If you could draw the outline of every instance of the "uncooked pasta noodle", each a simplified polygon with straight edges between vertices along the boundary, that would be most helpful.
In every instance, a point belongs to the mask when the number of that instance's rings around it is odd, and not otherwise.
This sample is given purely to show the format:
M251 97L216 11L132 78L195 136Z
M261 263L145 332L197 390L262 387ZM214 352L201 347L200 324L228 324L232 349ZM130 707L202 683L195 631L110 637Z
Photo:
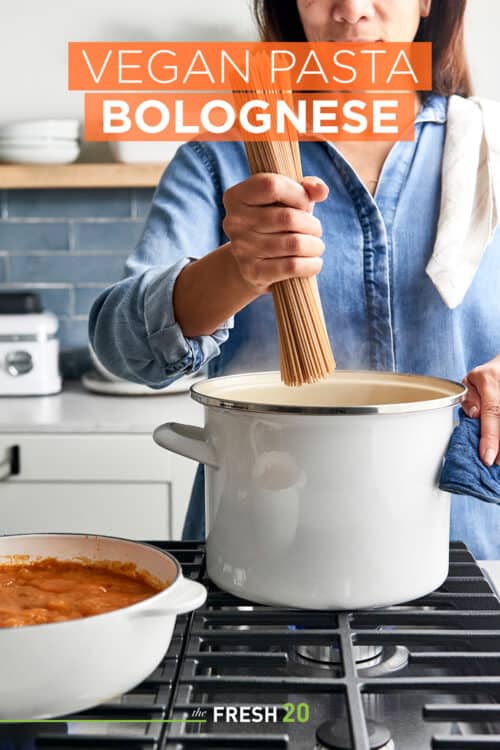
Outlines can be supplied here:
M316 277L308 278L292 278L273 284L271 289L274 303L279 342L281 378L286 385L297 386L318 381L324 378L335 369L335 361L326 329ZM251 173L270 172L284 175L299 182L303 179L298 140L294 139L290 123L286 120L290 140L270 142L266 141L250 141L245 143L247 157ZM266 101L271 102L275 99L287 97L292 105L291 92L282 90L273 92L265 90ZM264 86L255 92L238 92L236 96L241 103L264 91ZM264 65L265 61L261 59L253 69L257 71L259 64Z

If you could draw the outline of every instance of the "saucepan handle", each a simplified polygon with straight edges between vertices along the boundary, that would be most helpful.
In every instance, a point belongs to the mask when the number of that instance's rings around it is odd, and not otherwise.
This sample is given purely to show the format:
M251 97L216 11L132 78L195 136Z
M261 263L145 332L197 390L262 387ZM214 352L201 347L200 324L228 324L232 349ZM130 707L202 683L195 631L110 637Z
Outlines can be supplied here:
M138 617L152 617L175 616L193 611L201 606L206 601L207 593L205 586L191 579L186 578L182 576L176 583L174 589L171 593L171 599L162 606L158 606L142 609L134 615Z
M215 469L219 468L214 450L208 441L206 433L204 429L199 427L172 422L161 425L154 430L153 437L154 441L160 446L177 454L190 458Z

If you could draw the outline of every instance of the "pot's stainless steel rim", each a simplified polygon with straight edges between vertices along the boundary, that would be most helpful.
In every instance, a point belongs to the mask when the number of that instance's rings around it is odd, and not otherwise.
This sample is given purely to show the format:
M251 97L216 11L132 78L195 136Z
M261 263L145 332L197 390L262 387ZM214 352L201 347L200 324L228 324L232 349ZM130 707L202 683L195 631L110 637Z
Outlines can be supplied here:
M309 406L268 404L221 398L201 393L198 389L208 382L220 381L226 379L230 380L265 374L271 376L274 372L262 373L246 373L205 380L190 387L190 392L192 399L205 406L245 412L312 415L375 415L402 414L427 411L455 406L461 403L467 392L466 386L455 381L431 376L425 376L408 373L398 373L379 371L362 371L340 370L341 375L368 376L375 376L376 380L385 377L390 377L397 382L407 380L419 381L421 385L438 386L450 388L452 386L458 389L457 393L424 401L407 402L364 406Z

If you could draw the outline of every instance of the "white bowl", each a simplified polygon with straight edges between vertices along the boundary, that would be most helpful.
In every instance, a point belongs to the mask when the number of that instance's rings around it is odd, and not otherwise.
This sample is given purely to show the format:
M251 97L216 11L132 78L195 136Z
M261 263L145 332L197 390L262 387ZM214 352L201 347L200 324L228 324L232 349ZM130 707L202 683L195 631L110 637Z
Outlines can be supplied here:
M78 120L68 119L51 119L47 120L39 120L8 124L0 127L0 138L13 138L18 139L48 137L58 139L77 139L79 136L80 125Z
M57 148L64 148L70 145L79 144L78 140L71 138L66 139L54 138L50 136L30 137L5 137L0 134L0 145L3 147L11 146L18 147L28 146L26 147L36 147L49 145L53 145Z
M33 164L63 164L70 163L76 160L80 152L80 147L77 141L60 142L40 142L36 144L31 144L20 141L18 142L4 143L0 142L0 161L10 163Z
M166 585L164 589L150 597L127 607L79 619L21 627L0 628L0 720L24 721L68 714L89 708L130 690L151 674L163 658L173 635L177 615L192 611L204 603L207 593L201 584L183 576L179 562L171 555L151 546L117 538L82 534L26 534L0 537L0 563L11 564L22 555L30 561L50 556L60 560L87 560L97 563L107 560L130 563Z
M183 141L113 141L109 143L111 151L116 161L128 163L167 163L173 158L179 146L183 144Z

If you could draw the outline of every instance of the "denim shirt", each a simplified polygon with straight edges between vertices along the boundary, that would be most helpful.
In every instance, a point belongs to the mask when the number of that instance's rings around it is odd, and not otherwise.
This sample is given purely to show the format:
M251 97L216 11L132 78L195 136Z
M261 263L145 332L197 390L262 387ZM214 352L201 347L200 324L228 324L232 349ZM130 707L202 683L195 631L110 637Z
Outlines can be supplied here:
M300 145L304 174L318 176L330 187L329 197L313 210L322 223L326 249L318 282L329 335L338 368L383 370L432 375L460 381L469 370L500 353L500 236L497 232L462 303L452 311L445 305L425 271L435 241L441 194L441 167L446 128L447 98L429 96L416 118L415 141L395 143L385 162L374 198L333 144L307 141ZM155 387L163 387L207 364L209 376L280 368L276 327L270 293L256 299L209 336L185 338L173 315L173 288L178 274L191 259L200 258L228 240L222 230L224 190L249 177L243 144L190 142L180 148L160 181L139 245L126 264L126 277L103 292L95 302L90 315L90 341L100 361L115 375ZM451 538L464 540L478 559L500 558L500 508L470 497L452 498ZM204 505L203 472L199 466L184 529L184 538L204 538Z

